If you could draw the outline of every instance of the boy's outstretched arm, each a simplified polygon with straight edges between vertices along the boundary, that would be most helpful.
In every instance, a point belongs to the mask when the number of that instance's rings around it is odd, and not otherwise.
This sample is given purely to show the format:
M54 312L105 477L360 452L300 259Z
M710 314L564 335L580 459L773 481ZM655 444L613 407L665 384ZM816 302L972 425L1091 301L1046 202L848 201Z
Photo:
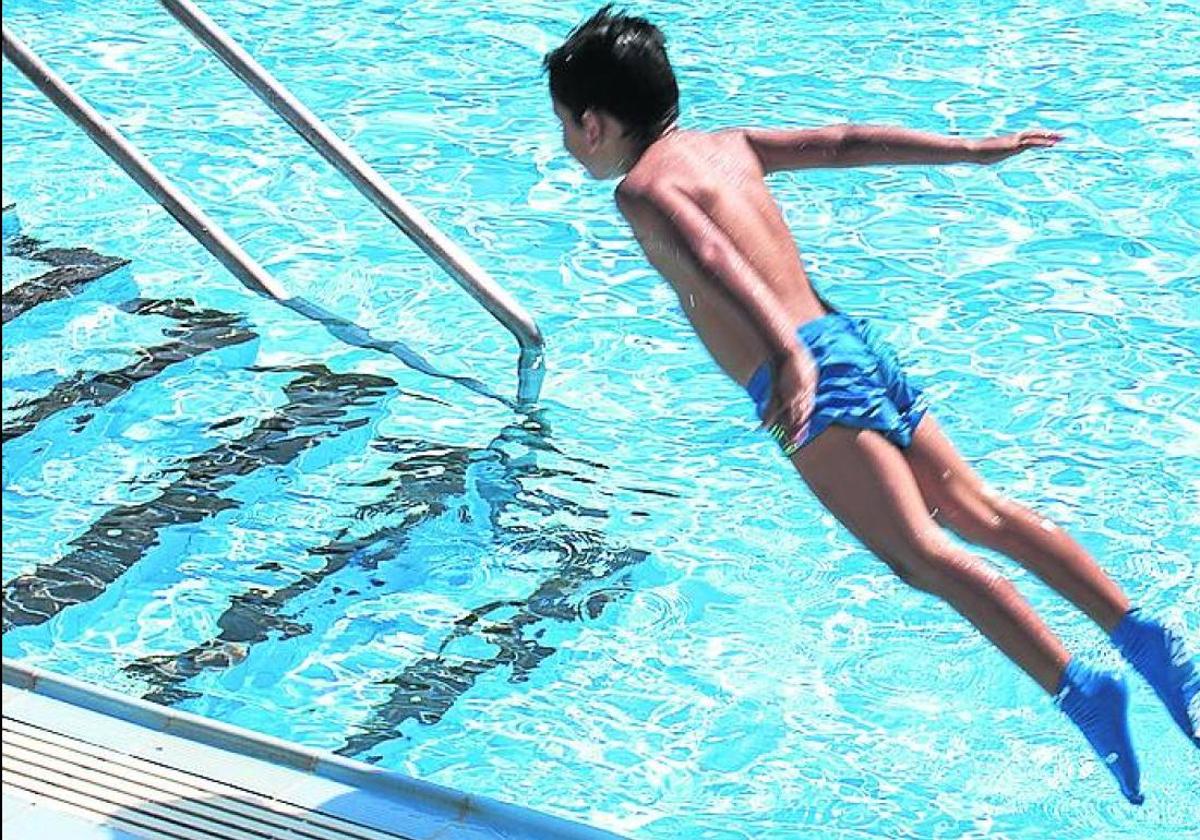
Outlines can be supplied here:
M787 130L744 129L744 136L767 172L812 168L852 167L879 164L942 164L966 162L985 164L994 163L1029 149L1053 146L1062 139L1062 135L1049 130L1037 129L983 139L969 139L916 131L898 127L844 124L815 129Z

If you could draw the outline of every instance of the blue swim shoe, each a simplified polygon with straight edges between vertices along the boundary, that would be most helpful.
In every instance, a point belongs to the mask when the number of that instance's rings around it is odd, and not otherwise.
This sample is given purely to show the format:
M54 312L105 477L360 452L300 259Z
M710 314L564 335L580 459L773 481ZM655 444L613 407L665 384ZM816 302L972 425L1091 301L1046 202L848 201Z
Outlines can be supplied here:
M1124 657L1150 684L1175 721L1196 747L1200 748L1200 676L1196 662L1187 654L1182 640L1174 631L1147 617L1143 617L1137 608L1130 610L1111 634L1111 639Z
M1064 672L1055 702L1084 735L1102 761L1114 775L1123 793L1129 802L1138 806L1145 800L1140 787L1140 768L1131 744L1127 714L1128 704L1128 687L1119 673L1097 671L1080 664L1077 658L1071 658Z

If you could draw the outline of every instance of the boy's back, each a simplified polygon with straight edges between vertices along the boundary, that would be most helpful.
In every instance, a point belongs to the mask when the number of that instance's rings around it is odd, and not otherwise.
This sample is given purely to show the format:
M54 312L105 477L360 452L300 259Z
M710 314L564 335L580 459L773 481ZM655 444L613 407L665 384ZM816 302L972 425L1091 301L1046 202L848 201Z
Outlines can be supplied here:
M828 312L811 286L791 234L764 180L764 167L746 131L734 130L712 133L673 130L648 149L635 164L617 190L617 200L652 263L672 285L689 320L717 363L742 386L770 354L759 329L730 298L712 293L705 273L714 260L724 263L751 283L763 285L778 303L779 316L793 327Z

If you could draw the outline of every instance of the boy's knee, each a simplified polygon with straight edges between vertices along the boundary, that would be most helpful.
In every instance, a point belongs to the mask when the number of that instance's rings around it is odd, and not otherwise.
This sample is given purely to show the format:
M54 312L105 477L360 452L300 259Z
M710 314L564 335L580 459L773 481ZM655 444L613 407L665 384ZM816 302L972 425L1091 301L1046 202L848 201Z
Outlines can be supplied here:
M949 541L941 531L931 529L930 531L913 535L905 549L886 559L896 576L905 584L921 591L939 593L952 575L952 569L958 561L956 556L961 553Z
M1010 529L1010 520L1001 504L997 504L995 500L982 495L973 495L954 499L937 510L936 517L939 522L967 541L983 545L991 545L1002 541Z
M969 593L980 594L986 592L992 597L1006 597L1011 583L995 569L983 560L942 538L929 540L919 546L919 550L906 562L894 568L902 581L913 588L945 598L954 598Z

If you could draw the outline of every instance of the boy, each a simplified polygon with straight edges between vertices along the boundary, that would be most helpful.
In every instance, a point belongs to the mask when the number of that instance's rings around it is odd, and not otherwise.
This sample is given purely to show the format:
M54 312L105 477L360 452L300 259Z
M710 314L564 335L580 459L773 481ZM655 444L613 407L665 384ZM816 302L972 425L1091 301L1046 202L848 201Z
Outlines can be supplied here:
M787 227L763 180L767 173L808 168L895 164L994 163L1031 149L1054 146L1062 137L1042 129L974 141L885 127L844 125L810 130L729 130L706 134L678 128L678 91L661 32L649 22L604 7L544 58L555 112L562 124L564 145L595 179L622 178L614 198L650 261L673 287L694 329L721 368L748 390L762 420L817 498L903 581L946 600L1051 695L1104 761L1130 803L1142 803L1139 768L1127 731L1128 690L1121 675L1091 669L1073 657L1006 579L948 538L943 528L1020 561L1099 624L1130 663L1147 679L1180 727L1199 748L1200 674L1175 633L1139 611L1072 538L1035 513L988 491L941 430L920 392L906 380L893 352L868 325L834 310L813 290Z

